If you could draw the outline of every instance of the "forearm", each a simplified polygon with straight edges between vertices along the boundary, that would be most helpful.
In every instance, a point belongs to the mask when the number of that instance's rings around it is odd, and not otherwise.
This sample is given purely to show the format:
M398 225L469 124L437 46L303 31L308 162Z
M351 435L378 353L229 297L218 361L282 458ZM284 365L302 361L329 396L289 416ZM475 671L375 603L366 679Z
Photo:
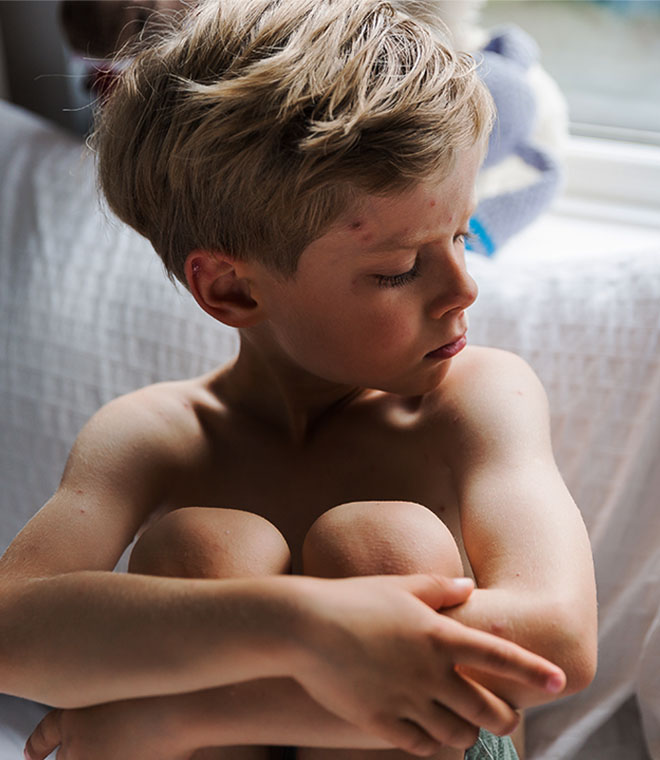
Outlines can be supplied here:
M567 685L561 694L553 696L544 691L509 680L482 674L468 673L516 706L522 708L538 705L580 690L594 677L596 651L596 634L595 617L590 609L576 609L567 602L547 600L540 594L518 589L496 588L492 589L476 589L465 604L442 612L466 625L500 636L544 657L562 668L567 678Z
M184 733L184 743L187 750L208 746L257 745L305 746L312 747L374 749L392 748L388 744L374 736L367 735L358 728L327 711L311 698L299 684L292 679L277 678L241 683L184 695L163 698L163 708Z
M54 577L15 582L0 593L0 691L62 707L77 707L135 697L188 692L260 677L290 676L286 636L296 609L288 602L294 578L280 578L224 581L186 580L100 572L78 572Z

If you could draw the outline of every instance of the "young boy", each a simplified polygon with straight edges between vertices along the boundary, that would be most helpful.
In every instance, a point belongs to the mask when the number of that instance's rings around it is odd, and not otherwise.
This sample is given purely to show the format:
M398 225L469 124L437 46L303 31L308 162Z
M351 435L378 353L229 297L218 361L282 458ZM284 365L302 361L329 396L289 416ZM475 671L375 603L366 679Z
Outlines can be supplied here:
M522 360L503 352L466 346L466 310L476 297L476 285L466 272L463 247L492 116L490 102L468 56L454 53L412 16L378 0L224 0L200 4L172 35L137 56L105 104L96 139L102 188L114 212L150 239L168 268L212 317L240 329L241 349L235 361L201 378L149 387L109 403L80 432L56 495L17 537L0 564L0 690L57 705L28 741L27 757L42 758L59 745L68 759L163 760L284 757L282 747L295 744L299 760L426 756L451 760L463 757L513 757L506 735L517 725L517 710L581 689L594 677L596 651L595 589L587 532L553 462L545 397L538 381ZM109 573L137 533L127 575ZM450 581L468 573L476 579L476 589Z

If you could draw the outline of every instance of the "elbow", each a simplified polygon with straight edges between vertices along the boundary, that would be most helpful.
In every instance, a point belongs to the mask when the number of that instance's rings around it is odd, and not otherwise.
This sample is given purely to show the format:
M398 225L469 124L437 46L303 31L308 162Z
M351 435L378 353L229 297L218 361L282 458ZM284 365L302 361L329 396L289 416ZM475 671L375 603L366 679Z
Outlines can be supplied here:
M598 658L597 623L595 606L592 614L585 614L583 606L571 604L559 606L554 610L552 628L554 634L551 638L550 647L545 648L547 658L563 669L567 680L566 687L560 696L566 696L577 693L587 688L595 678ZM582 614L575 612L581 610Z
M595 677L597 668L597 657L595 651L591 648L576 645L568 656L564 658L564 662L559 663L566 675L567 681L566 686L561 696L566 696L577 693L585 689L591 684Z
M584 641L580 642L576 642L572 650L571 655L564 667L567 678L567 684L563 695L575 694L585 689L591 684L595 677L597 669L597 644L591 645Z

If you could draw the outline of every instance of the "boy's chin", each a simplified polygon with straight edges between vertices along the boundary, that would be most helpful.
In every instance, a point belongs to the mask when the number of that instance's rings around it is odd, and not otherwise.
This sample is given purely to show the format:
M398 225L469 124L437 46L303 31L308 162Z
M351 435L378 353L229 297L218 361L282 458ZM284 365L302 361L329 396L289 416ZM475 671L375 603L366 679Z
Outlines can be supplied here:
M441 384L445 378L450 368L451 360L449 359L435 365L432 370L426 373L417 375L412 375L372 386L374 390L378 390L395 395L403 397L416 397L425 395L434 392Z

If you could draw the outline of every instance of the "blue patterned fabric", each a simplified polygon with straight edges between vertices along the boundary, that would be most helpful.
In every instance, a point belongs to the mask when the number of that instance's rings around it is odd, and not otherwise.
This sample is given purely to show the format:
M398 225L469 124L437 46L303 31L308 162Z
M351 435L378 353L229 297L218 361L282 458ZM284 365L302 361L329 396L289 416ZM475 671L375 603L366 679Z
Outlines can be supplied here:
M465 760L518 760L518 756L510 737L498 737L482 729L475 745L466 752L465 756Z

